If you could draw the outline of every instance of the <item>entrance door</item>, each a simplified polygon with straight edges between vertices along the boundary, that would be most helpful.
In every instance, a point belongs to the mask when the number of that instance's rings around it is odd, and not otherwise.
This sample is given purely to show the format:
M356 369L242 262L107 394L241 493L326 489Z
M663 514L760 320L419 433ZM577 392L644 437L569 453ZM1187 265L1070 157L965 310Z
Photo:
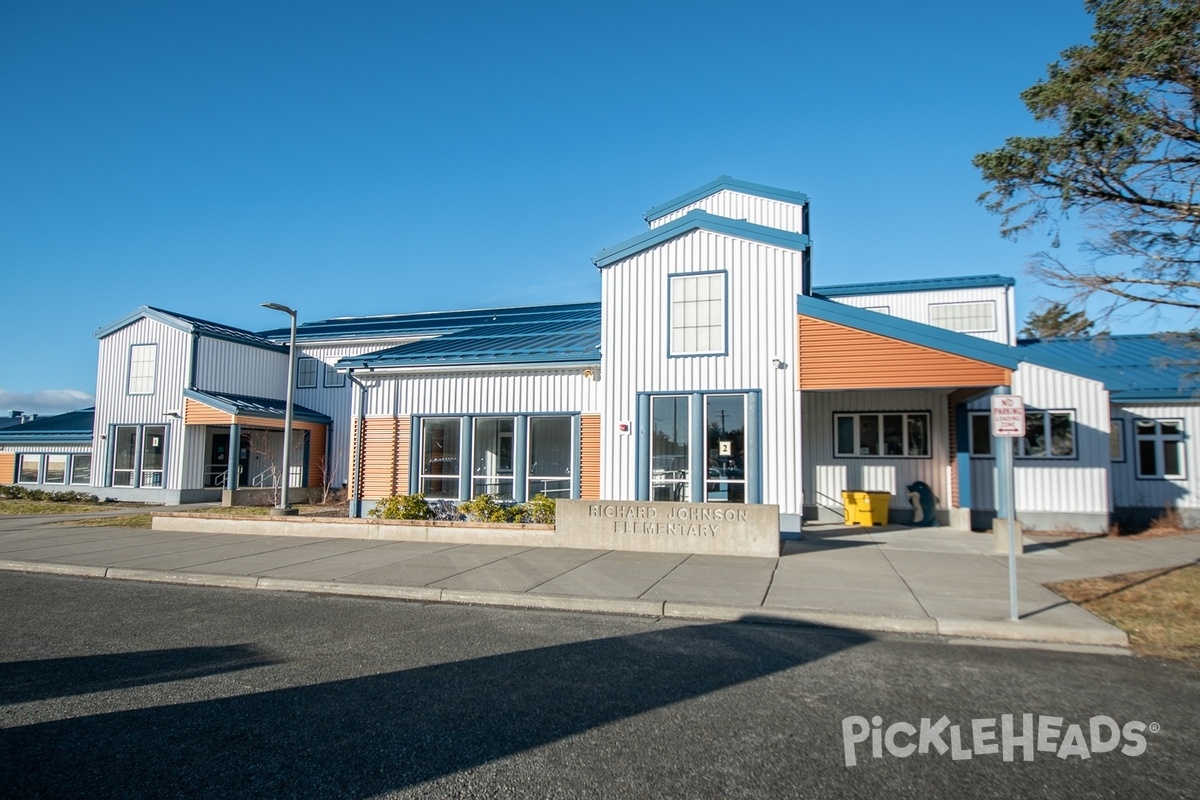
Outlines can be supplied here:
M204 486L218 488L228 486L228 473L230 461L229 445L230 439L229 433L212 433L210 451ZM240 444L237 463L239 472L239 486L244 486L244 478L248 469L250 453L250 444L249 437L243 434L240 438Z

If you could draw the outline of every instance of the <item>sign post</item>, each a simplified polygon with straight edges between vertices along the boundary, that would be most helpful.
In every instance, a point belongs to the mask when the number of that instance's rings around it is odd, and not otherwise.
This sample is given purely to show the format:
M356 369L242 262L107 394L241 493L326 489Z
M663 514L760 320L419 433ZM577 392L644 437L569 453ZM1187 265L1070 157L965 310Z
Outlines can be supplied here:
M1007 519L1010 610L1010 620L1019 621L1016 573L1016 536L1014 444L1012 440L1025 437L1025 410L1022 397L1008 394L1008 387L1001 387L991 398L991 431L996 440L997 469L1004 486L1003 498L1004 514Z

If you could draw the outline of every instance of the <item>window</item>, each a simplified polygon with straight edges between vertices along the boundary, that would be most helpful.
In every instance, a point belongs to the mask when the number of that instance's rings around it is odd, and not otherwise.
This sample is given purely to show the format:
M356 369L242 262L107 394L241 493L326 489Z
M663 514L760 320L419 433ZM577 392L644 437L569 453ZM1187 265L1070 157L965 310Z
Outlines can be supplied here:
M345 386L346 380L346 375L336 370L332 365L326 364L324 372L324 387L329 388L339 388Z
M156 344L137 344L130 347L128 383L127 392L131 395L154 394L155 380Z
M67 475L67 466L68 456L64 455L47 455L45 458L45 472L43 478L43 482L49 484L65 484Z
M723 502L744 503L746 483L745 476L745 395L710 395L705 397L705 416L707 467L705 502Z
M296 388L315 388L317 385L317 359L309 357L301 357L297 360L296 377Z
M885 305L881 306L865 306L863 310L872 311L877 313L886 314L890 314L890 306Z
M136 465L138 428L131 426L118 426L114 431L112 486L135 486L135 475Z
M1075 457L1073 416L1070 412L1048 411L1026 408L1026 436L1017 440L1015 456L1025 458L1071 458ZM971 432L970 452L972 456L989 457L993 455L990 412L971 413Z
M571 491L571 468L573 455L572 440L572 421L570 417L539 417L529 418L528 471L528 482L527 497L532 498L539 494L555 497L569 498Z
M996 310L994 301L932 304L929 307L929 317L931 325L959 332L988 332L996 330Z
M687 501L689 493L688 472L689 466L690 396L656 396L651 399L652 425L650 447L650 499L656 501Z
M1184 436L1182 420L1152 420L1140 419L1135 421L1135 435L1137 450L1137 474L1139 478L1180 479L1185 477L1183 452Z
M142 431L142 454L140 478L140 486L144 487L161 488L163 484L163 473L165 442L165 426L145 426Z
M992 456L992 441L990 417L990 413L971 414L971 434L970 452L972 456Z
M1025 416L1026 434L1023 438L1018 440L1017 457L1034 458L1071 458L1075 456L1074 445L1074 433L1072 415L1068 412L1057 412L1036 410L1027 408Z
M459 498L461 419L422 419L422 454L420 480L422 493L430 499L455 499Z
M835 441L836 455L844 457L928 457L930 453L930 416L928 412L886 412L888 413L835 414Z
M83 484L85 485L90 483L91 454L83 453L85 454L77 454L72 457L71 479L71 484Z
M669 278L670 310L670 355L685 355L722 354L725 350L725 273L711 273L674 275Z
M1120 419L1112 419L1111 423L1109 444L1110 454L1110 460L1113 462L1123 462L1126 460L1124 450L1124 420Z
M476 419L472 442L474 450L472 472L473 483L472 496L488 494L502 500L514 500L514 478L513 451L515 420L511 418Z
M36 454L23 454L18 456L19 461L18 478L18 483L38 483L40 478L41 456Z

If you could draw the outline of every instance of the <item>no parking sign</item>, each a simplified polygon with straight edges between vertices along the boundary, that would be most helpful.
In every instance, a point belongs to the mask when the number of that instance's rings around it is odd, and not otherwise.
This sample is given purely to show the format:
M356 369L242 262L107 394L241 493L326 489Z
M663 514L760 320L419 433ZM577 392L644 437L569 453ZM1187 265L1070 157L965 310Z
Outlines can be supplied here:
M1020 438L1025 436L1025 410L1022 397L1013 395L991 395L991 425L992 435L997 437Z

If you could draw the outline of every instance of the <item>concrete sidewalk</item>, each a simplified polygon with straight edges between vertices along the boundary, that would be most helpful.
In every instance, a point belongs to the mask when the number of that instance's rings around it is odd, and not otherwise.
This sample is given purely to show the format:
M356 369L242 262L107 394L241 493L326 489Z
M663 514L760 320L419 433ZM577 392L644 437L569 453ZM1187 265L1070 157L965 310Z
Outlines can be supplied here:
M805 541L787 542L780 558L727 557L528 547L162 531L62 525L62 518L0 518L0 569L252 589L313 592L415 600L718 620L774 620L866 630L946 635L954 637L1117 647L1128 646L1126 634L1045 589L1044 582L1200 563L1200 535L1140 540L1029 538L1027 553L1018 559L1020 622L1009 622L1007 558L991 554L991 536L936 529L807 527Z

